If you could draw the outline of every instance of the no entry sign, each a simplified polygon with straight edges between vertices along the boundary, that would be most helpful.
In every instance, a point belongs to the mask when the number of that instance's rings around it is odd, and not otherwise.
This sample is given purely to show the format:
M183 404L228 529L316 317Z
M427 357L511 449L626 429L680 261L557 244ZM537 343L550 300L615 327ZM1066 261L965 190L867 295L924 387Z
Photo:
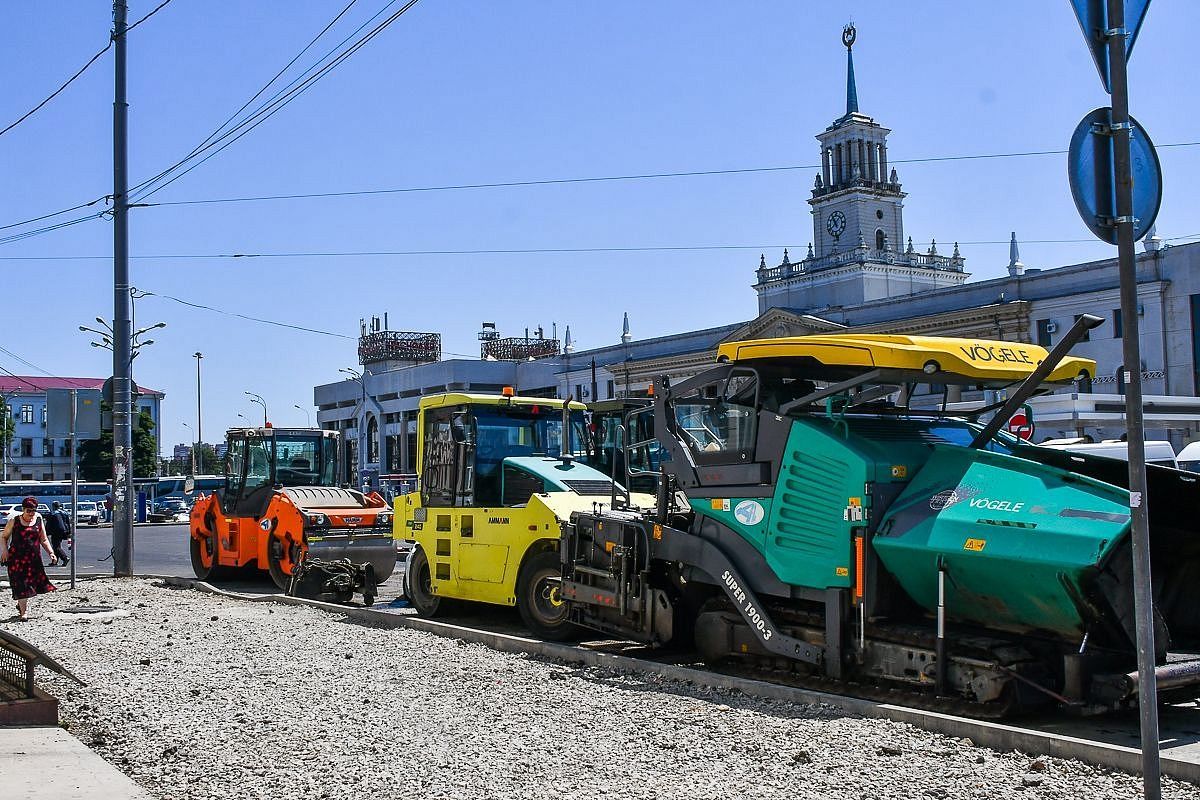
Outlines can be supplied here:
M1032 439L1034 432L1034 425L1030 416L1027 410L1018 410L1010 419L1007 425L1008 431L1013 435L1027 441Z

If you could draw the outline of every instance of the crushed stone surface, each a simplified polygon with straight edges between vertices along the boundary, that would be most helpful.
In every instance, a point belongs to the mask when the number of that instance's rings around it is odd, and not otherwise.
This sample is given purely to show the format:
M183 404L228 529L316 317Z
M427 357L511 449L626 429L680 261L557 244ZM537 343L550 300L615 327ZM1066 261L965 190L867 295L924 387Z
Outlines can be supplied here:
M273 603L247 603L140 579L106 579L35 599L32 621L0 625L39 646L86 682L86 688L41 669L38 682L60 699L63 725L158 798L307 798L337 800L368 798L862 798L1136 798L1142 796L1139 778L1073 761L1022 753L1000 753L900 723L852 716L835 707L778 702L620 671L551 663L417 631L373 629L321 611ZM74 621L54 612L80 604L116 606L131 613L102 621ZM1197 786L1166 780L1163 797L1172 800L1197 797Z

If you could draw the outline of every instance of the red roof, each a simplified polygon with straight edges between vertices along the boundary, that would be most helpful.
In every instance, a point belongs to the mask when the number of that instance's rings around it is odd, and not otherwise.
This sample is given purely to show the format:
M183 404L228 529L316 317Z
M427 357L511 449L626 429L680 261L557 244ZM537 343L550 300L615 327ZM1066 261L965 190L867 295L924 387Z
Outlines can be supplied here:
M102 388L105 378L95 378L20 376L0 375L0 392L32 393L43 392L48 389L94 389L98 390ZM162 392L154 390L139 384L140 393L144 396L150 395L160 397L165 396Z

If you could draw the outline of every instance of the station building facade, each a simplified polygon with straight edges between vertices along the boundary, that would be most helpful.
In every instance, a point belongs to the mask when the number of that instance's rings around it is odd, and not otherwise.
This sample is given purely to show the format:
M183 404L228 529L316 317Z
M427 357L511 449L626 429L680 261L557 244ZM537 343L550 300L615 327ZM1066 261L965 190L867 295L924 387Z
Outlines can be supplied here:
M1086 436L1097 441L1124 435L1124 372L1117 258L1051 268L1026 267L1021 261L1016 233L1011 234L1009 261L1003 277L972 282L956 242L942 255L934 238L919 250L904 230L904 194L896 168L888 163L888 129L860 111L853 65L854 28L848 25L842 34L847 53L846 111L817 135L821 164L808 200L814 236L806 254L795 261L786 249L780 261L769 266L764 253L752 275L759 315L721 326L641 340L634 338L627 315L619 339L611 345L577 351L568 328L561 352L556 341L523 360L446 360L362 359L369 335L416 336L364 329L360 344L361 379L325 384L314 388L319 424L346 433L346 480L415 470L415 411L421 394L455 390L493 392L510 385L525 394L569 397L586 402L646 394L649 386L665 376L676 382L713 365L717 347L725 341L838 332L899 333L993 339L1053 346L1081 314L1099 315L1106 320L1071 352L1097 361L1096 379L1033 400L1036 441ZM1200 436L1200 245L1165 246L1151 231L1137 256L1138 310L1142 363L1136 366L1143 380L1147 438L1171 440L1176 449Z

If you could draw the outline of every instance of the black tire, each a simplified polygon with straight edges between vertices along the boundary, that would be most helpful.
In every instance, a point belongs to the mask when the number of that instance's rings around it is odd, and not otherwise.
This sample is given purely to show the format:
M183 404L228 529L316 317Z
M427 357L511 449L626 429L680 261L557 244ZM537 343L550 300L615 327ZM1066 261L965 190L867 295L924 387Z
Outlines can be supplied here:
M267 549L268 561L268 571L272 580L280 591L287 592L291 581L291 574L285 571L281 563L284 553L283 547L289 546L273 534L269 540ZM299 552L293 552L290 559L294 565L298 562ZM299 551L298 545L290 545L294 550Z
M516 604L522 620L531 633L542 639L550 641L565 641L577 637L579 629L568 621L568 606L559 597L561 570L559 555L556 551L542 551L527 558L521 569L517 584Z
M420 616L434 618L442 609L442 600L432 590L432 581L429 562L422 548L418 545L414 550L408 569L405 572L403 584L405 596Z

